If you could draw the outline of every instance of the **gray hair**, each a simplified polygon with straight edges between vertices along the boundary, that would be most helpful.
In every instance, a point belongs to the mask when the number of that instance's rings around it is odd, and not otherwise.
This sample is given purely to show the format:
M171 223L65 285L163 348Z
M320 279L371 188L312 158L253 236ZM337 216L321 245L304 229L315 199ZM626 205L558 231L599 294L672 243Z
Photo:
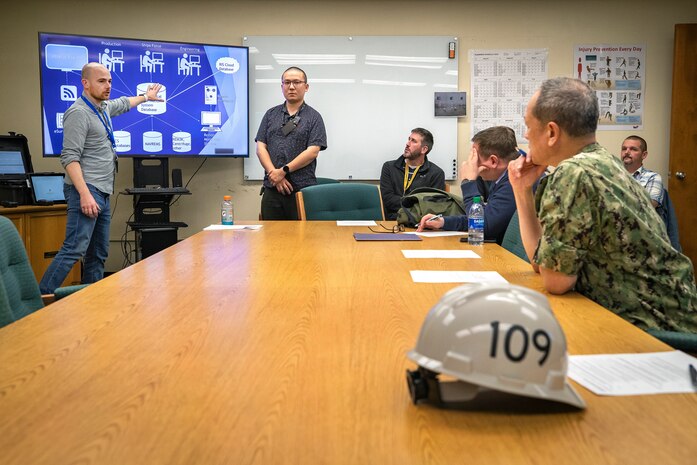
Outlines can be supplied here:
M572 137L580 137L596 132L599 115L598 101L595 93L587 84L579 80L566 77L557 77L543 82L540 88L538 99L532 111L533 116L544 124L553 121L564 131Z

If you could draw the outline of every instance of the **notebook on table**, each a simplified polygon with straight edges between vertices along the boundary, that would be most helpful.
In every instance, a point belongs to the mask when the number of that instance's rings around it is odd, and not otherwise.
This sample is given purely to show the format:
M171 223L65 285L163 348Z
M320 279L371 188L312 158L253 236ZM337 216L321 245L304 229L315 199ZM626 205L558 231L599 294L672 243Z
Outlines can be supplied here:
M356 241L421 241L422 239L418 235L409 233L352 233Z

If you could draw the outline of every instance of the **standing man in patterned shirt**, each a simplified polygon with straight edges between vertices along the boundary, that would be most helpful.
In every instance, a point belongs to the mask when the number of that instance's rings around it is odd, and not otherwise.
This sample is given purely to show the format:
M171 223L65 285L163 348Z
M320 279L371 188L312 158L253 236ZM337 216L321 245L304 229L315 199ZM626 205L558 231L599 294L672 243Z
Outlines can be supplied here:
M309 90L306 73L301 68L291 67L282 74L281 87L285 102L268 110L261 121L255 140L257 144L256 153L266 173L262 190L261 213L263 220L297 220L298 216L295 196L295 192L305 187L316 184L315 171L319 152L327 148L327 139L323 119L319 113L304 102L305 93Z
M662 222L642 188L629 174L620 160L597 143L595 134L599 113L596 95L590 87L581 81L569 78L556 78L545 81L529 102L525 114L530 154L509 164L509 176L516 200L523 243L534 269L541 274L545 289L556 295L575 290L643 329L656 329L697 333L697 292L692 264L689 259L672 248ZM532 186L548 165L556 166L554 172L543 179L534 195Z
M643 161L648 156L646 140L636 135L631 135L624 140L621 149L621 158L627 171L646 189L651 198L654 209L663 205L664 189L661 175L643 167Z
M161 88L160 84L149 85L145 94L129 97L124 96L109 101L112 85L112 78L108 69L100 63L88 63L82 69L81 77L84 90L80 98L64 113L63 144L60 160L67 174L64 186L64 192L67 203L67 215L66 236L61 248L52 261L41 280L40 289L43 294L51 294L61 285L77 260L84 257L82 283L94 283L103 277L105 260L108 256L110 220L110 196L113 192L117 162L114 133L111 118L124 113L136 106L149 100L162 101L157 95Z

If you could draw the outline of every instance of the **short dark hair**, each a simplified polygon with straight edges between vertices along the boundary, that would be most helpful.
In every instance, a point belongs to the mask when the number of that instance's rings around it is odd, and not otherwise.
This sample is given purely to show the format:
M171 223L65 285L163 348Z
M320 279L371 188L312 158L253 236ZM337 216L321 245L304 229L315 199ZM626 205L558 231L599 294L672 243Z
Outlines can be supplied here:
M635 135L631 135L627 137L626 136L625 140L632 140L639 141L640 143L640 148L642 152L648 151L647 150L647 143L645 139L639 136Z
M301 72L303 75L303 77L306 84L307 82L307 75L305 72L305 71L298 67L292 66L288 68L282 73L281 79L283 79L283 77L286 73L287 72L293 70Z
M515 133L513 129L505 126L495 126L480 131L472 138L472 142L478 144L480 154L485 157L495 154L500 158L510 161L518 157L519 155Z
M596 132L599 115L598 101L595 93L587 84L580 80L566 77L557 77L543 82L540 88L538 97L531 114L544 124L553 121L564 131L572 137L581 137Z
M423 128L418 127L411 130L412 133L416 133L422 137L422 146L424 145L428 147L428 151L425 153L428 154L431 150L434 143L433 136L431 132Z

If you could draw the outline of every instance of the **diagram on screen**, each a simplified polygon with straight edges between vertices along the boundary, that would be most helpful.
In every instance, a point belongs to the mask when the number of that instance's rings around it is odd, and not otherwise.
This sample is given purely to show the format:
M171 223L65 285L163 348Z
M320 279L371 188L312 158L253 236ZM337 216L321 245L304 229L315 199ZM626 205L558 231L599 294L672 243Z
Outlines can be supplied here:
M113 39L41 33L40 38L42 82L42 98L44 117L44 150L47 155L59 155L62 146L63 114L82 94L81 69L87 62L99 62L109 70L112 78L111 99L127 96L144 95L153 84L162 85L157 96L162 101L150 100L140 104L127 113L113 120L116 151L121 155L167 156L192 155L246 156L248 152L248 50L244 47L185 44L127 39Z

